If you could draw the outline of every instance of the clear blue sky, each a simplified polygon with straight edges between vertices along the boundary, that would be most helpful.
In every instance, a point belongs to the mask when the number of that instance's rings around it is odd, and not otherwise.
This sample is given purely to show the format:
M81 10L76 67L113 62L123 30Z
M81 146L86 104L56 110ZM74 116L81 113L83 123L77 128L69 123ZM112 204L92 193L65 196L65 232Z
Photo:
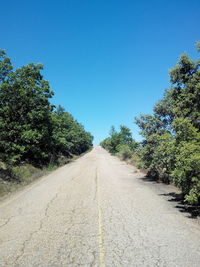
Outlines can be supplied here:
M94 143L96 144L107 136L111 126L123 124L130 127L136 140L140 140L137 127L134 123L134 117L142 113L151 113L153 106L162 96L165 88L169 87L169 69L175 65L181 53L186 52L193 58L197 58L197 53L193 44L200 39L200 0L168 0L164 1L134 0L67 0L63 1L31 0L1 1L1 7L0 23L1 27L0 40L0 48L6 49L8 55L11 59L16 68L31 62L44 64L44 78L50 82L51 89L56 93L52 101L56 105L60 104L68 111L94 135Z

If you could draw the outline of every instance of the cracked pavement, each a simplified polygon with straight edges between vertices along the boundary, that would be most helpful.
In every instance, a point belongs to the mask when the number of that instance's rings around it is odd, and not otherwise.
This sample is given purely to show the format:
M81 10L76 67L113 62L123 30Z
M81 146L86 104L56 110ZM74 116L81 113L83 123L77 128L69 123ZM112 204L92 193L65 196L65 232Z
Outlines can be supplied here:
M145 175L137 171L135 167L126 164L115 157L110 156L105 150L96 146L92 151L77 160L54 171L31 185L0 202L0 266L109 266L182 266L200 266L200 226L193 220L188 218L187 214L180 213L162 194L169 190L168 186L147 183L141 178Z

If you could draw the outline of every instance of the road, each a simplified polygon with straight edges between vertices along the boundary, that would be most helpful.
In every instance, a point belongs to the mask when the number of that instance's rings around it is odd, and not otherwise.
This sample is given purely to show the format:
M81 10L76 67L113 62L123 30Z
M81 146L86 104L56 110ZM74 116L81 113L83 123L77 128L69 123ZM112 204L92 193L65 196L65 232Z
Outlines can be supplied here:
M101 266L143 266L172 266L189 267L200 266L200 226L193 220L188 218L187 214L183 214L177 209L162 194L167 191L168 187L145 182L143 178L144 174L140 173L137 169L109 155L106 151L99 147L95 147L92 151L75 161L58 169L22 190L14 194L0 203L0 266Z

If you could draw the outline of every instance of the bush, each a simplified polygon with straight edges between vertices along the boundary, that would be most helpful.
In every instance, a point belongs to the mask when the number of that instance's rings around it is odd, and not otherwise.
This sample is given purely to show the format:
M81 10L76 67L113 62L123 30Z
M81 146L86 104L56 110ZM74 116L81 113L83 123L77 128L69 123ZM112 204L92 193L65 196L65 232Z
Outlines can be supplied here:
M116 149L118 151L117 155L118 154L121 159L122 157L122 160L126 160L131 158L133 153L129 147L129 146L125 144L121 144L119 145L118 145Z
M176 162L174 171L172 173L172 179L175 184L176 185L181 188L186 200L193 204L197 204L200 203L200 144L195 144L191 142L182 142L179 146L179 152L176 157Z
M31 175L39 170L32 165L30 164L24 164L26 165L22 165L16 166L11 168L11 171L14 178L15 176L15 178L17 182L26 184L30 182L32 179Z

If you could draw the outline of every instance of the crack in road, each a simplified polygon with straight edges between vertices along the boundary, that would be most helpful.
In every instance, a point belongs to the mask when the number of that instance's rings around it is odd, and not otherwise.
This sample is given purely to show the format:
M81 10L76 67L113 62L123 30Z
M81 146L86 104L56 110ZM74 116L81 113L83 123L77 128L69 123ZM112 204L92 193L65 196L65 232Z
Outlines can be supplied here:
M0 228L2 228L8 224L12 219L13 218L16 216L12 216L10 217L7 219L6 219L4 223L0 225Z
M44 222L48 217L48 212L50 208L50 207L55 200L58 196L58 193L56 193L56 194L47 204L45 209L44 216L40 222L38 229L30 233L28 238L24 241L22 245L20 254L17 256L13 262L13 264L16 264L20 259L21 258L22 258L25 252L26 247L30 242L34 235L38 233L43 227Z

